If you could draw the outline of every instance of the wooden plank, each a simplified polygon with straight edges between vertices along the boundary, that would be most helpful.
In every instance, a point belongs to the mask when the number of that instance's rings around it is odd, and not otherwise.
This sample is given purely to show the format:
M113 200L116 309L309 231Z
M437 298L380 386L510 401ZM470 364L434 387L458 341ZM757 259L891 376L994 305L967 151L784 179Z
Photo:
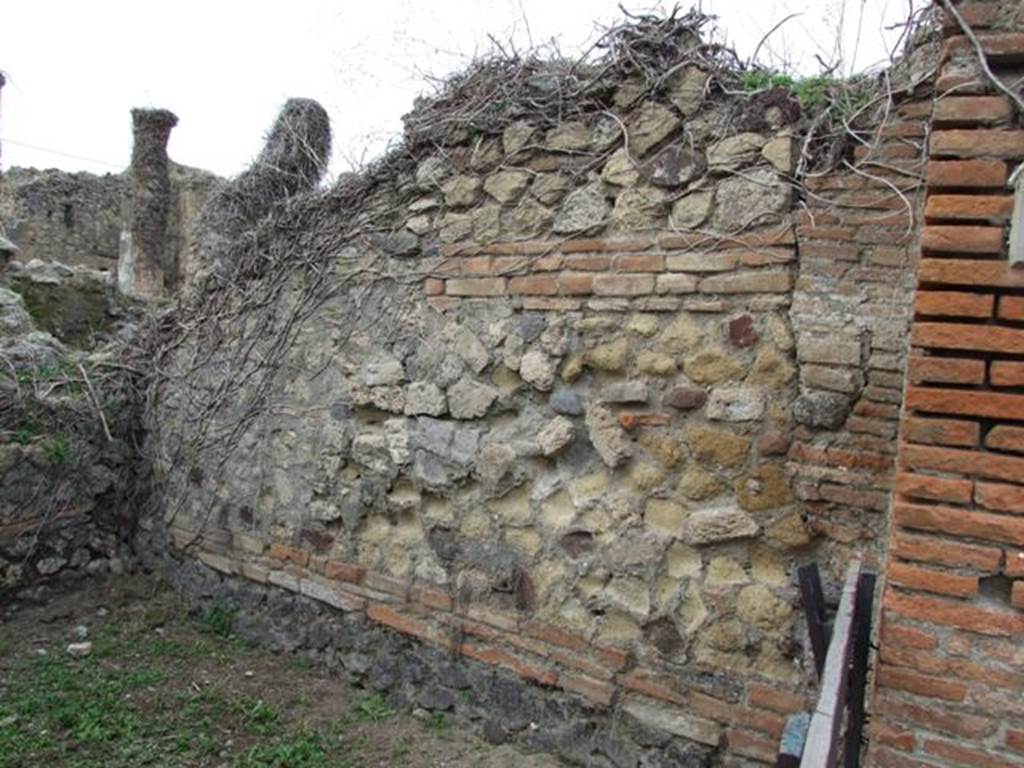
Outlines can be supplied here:
M820 680L824 668L828 643L828 632L825 620L825 606L817 563L812 563L798 568L798 575L806 620L817 674Z
M1024 183L1021 171L1022 165L1013 173L1009 183L1014 187L1013 207L1011 215L1009 238L1009 261L1012 266L1024 266Z
M852 658L848 696L848 707L847 726L845 738L845 768L859 768L865 715L865 699L867 680L873 603L875 594L876 574L870 571L864 571L859 577L856 596Z
M801 768L833 768L837 752L839 732L843 720L849 677L849 667L853 643L853 625L861 563L857 559L849 565L828 651L817 705L813 714L803 757L800 764Z

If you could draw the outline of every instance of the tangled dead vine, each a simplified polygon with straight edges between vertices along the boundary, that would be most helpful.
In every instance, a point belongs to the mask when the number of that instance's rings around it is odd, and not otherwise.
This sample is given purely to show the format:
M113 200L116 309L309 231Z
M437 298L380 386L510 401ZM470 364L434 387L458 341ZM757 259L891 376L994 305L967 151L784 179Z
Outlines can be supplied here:
M514 121L527 120L541 128L625 109L649 97L661 97L674 76L692 67L706 74L705 96L721 95L729 106L724 119L742 127L743 113L763 113L769 106L792 111L805 135L798 178L844 162L852 143L871 141L858 126L877 125L894 98L894 84L886 75L841 82L827 78L802 91L795 81L776 82L769 70L741 61L729 47L709 41L712 18L696 10L681 14L678 7L666 16L633 15L607 30L590 50L572 60L548 49L523 53L497 46L494 53L444 82L406 118L405 142L359 175L346 175L330 189L319 189L330 148L330 128L321 106L306 99L287 103L253 166L214 196L202 217L195 260L200 269L176 308L161 314L139 348L127 355L146 363L131 384L143 390L143 412L152 415L176 406L186 418L171 441L157 418L145 424L162 453L147 455L162 482L180 468L189 479L221 474L249 428L273 408L272 395L302 329L331 298L344 296L345 315L334 324L351 334L367 302L388 306L380 297L418 283L423 274L393 272L371 239L396 227L397 212L418 192L409 180L421 159L478 136L496 137ZM213 514L217 499L209 496L206 516ZM400 312L401 301L393 301L389 311ZM899 87L916 87L912 80Z

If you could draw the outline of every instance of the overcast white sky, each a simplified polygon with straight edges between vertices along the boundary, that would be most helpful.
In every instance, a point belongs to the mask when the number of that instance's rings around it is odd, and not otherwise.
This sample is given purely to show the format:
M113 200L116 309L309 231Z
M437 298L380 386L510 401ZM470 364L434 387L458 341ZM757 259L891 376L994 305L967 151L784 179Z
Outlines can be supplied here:
M170 140L172 159L227 175L239 173L257 152L280 104L289 96L315 97L330 111L335 140L332 174L377 156L401 130L400 116L411 108L413 97L428 90L427 75L441 75L459 68L486 47L488 34L522 47L556 38L564 51L576 51L596 39L598 26L621 18L617 0L294 0L180 0L170 3L147 0L4 0L0 32L0 66L9 80L2 93L2 167L31 166L113 173L126 165L131 151L130 107L149 106L171 108L181 119ZM804 73L818 71L815 54L830 62L836 58L836 39L842 40L846 71L859 70L882 63L898 33L885 28L906 18L911 0L702 0L703 11L718 15L721 34L743 56L749 56L763 35L787 15L797 13L764 46ZM631 11L649 10L657 5L627 0L622 4Z

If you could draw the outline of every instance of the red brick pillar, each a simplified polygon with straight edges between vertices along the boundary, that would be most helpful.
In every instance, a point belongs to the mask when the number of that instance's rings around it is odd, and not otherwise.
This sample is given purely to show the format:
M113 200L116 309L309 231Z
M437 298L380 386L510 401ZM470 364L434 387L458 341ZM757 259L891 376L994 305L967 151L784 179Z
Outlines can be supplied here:
M1006 180L1024 156L1024 137L1015 108L982 73L974 47L956 23L947 23L930 133L926 205L892 508L870 765L898 768L941 766L1024 766L1024 268L1012 268L1007 260L1006 237L1014 200ZM1024 57L1024 35L1013 29L1015 3L964 2L956 6L977 30L993 70L1013 80Z

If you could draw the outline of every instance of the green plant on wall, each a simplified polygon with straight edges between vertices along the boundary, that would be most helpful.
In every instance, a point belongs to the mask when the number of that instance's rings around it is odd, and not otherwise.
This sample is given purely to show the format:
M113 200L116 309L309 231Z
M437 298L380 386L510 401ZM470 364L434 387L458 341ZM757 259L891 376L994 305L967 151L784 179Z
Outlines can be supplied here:
M74 457L74 447L72 442L67 436L61 435L57 435L46 440L43 445L44 454L50 462L55 465L67 465L71 463Z
M827 74L798 78L779 71L758 69L745 72L740 76L740 91L750 94L777 88L787 88L805 112L815 112L823 109L831 104L839 117L843 118L855 115L873 99L874 93L867 78L839 79Z
M21 445L27 445L38 432L38 426L32 421L25 420L21 422L15 429L13 433L13 441Z

